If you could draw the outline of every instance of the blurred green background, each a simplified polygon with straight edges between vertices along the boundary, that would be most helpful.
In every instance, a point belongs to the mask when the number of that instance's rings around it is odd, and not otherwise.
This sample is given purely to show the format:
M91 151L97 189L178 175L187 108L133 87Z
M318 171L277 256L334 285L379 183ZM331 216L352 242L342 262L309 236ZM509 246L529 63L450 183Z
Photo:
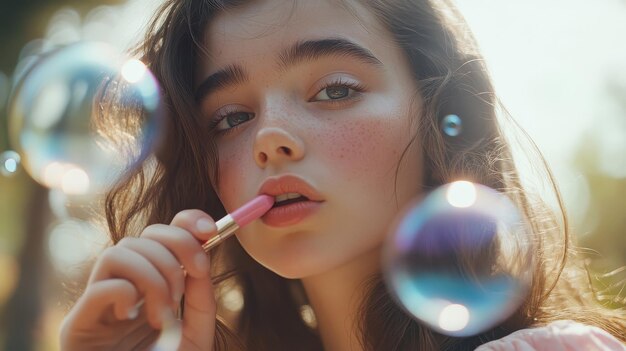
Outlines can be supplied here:
M591 4L584 1L556 1L548 5L535 1L521 3L512 1L458 0L460 8L467 18L483 50L504 103L535 140L553 167L565 197L574 230L590 261L596 286L606 296L603 301L608 304L624 303L626 293L621 290L626 280L626 272L622 270L601 278L606 273L626 266L626 86L626 52L623 43L626 31L626 3L617 0ZM86 256L64 260L63 255L73 256L85 246L73 245L57 250L59 244L68 243L55 236L53 228L67 217L68 208L54 209L55 195L31 180L22 168L12 175L0 175L0 350L56 350L58 328L67 304L67 290L73 290L70 281L85 279L76 268ZM82 39L109 41L125 49L138 39L143 25L159 1L46 0L4 1L0 2L0 152L16 148L9 141L6 104L15 73L20 71L20 61L47 45L58 45ZM583 26L576 20L583 13L588 23ZM530 29L524 16L530 16L535 23Z

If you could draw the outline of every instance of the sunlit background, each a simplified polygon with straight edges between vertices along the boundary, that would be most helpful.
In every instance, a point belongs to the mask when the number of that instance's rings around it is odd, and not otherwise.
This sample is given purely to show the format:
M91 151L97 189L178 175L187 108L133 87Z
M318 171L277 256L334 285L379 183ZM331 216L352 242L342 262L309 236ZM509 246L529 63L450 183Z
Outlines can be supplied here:
M592 2L584 0L520 1L456 0L480 44L500 96L510 113L534 139L552 167L563 192L574 230L582 246L590 248L587 253L596 276L626 265L626 86L626 0L605 0ZM126 50L138 40L150 15L160 2L156 0L106 1L53 0L22 1L11 0L0 2L0 205L0 350L56 350L59 323L66 308L68 292L75 289L69 282L85 279L81 265L95 256L107 240L98 227L85 222L92 199L69 197L58 191L49 191L35 184L21 168L15 154L5 153L16 148L8 141L6 102L13 84L37 55L55 46L82 40L106 41ZM625 272L595 281L599 289L609 289L608 299L625 299L618 286L626 280Z

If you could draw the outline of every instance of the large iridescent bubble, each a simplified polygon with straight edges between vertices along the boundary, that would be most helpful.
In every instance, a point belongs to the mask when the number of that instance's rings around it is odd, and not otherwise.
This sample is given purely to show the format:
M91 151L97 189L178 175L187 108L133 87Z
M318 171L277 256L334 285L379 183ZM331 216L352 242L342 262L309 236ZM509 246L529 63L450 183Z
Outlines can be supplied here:
M459 181L442 186L430 193L421 201L411 204L395 225L386 244L384 254L384 273L388 287L399 304L410 314L437 332L458 337L474 335L487 330L510 316L519 306L526 296L532 278L532 235L524 218L508 197L488 187L464 181Z
M9 104L10 137L22 157L23 167L37 181L45 186L72 194L92 194L101 192L117 180L125 169L136 166L138 161L151 152L159 138L161 115L160 89L156 79L141 61L127 57L106 43L80 42L56 50L42 57L25 73L16 87Z

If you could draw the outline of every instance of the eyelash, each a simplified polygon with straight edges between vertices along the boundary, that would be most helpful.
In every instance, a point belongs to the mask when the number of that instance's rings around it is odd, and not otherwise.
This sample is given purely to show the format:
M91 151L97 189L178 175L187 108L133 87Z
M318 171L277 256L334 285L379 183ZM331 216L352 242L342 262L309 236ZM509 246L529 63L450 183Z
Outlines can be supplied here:
M232 132L245 123L241 123L233 127L227 129L221 130L215 130L216 127L225 119L234 114L239 113L247 113L235 108L227 108L226 110L221 112L213 119L211 121L209 125L209 131L213 131L216 135L226 135ZM249 113L253 116L249 119L254 119L254 113Z
M342 78L339 78L325 84L314 94L316 96L325 89L332 87L346 87L354 91L352 94L345 98L316 101L312 99L308 102L317 102L334 105L335 104L345 103L358 98L358 94L366 91L366 87L363 84L355 82L347 81ZM219 135L226 135L234 131L240 126L244 125L245 123L241 123L233 127L215 132L215 129L219 123L233 114L238 113L242 113L242 111L233 108L222 112L211 121L209 125L209 130L214 132ZM250 119L255 118L253 113ZM356 92L356 96L354 96Z
M331 104L344 103L352 100L358 97L353 96L355 92L357 95L365 91L366 91L366 86L360 83L345 80L344 78L338 78L334 80L325 84L319 89L317 91L315 95L316 96L325 89L332 87L346 87L354 91L354 93L346 98L325 100L321 101L316 101L318 102ZM316 102L315 100L309 100L309 102Z

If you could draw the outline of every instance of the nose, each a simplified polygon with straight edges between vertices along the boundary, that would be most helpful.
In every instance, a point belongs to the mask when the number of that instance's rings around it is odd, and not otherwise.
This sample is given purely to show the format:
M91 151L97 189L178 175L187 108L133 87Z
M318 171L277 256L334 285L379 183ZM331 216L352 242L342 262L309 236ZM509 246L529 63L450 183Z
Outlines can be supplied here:
M279 166L289 162L294 162L302 159L305 154L305 149L303 141L290 131L284 128L276 126L264 126L257 132L254 145L254 153L255 161L259 167L265 169L268 165Z

